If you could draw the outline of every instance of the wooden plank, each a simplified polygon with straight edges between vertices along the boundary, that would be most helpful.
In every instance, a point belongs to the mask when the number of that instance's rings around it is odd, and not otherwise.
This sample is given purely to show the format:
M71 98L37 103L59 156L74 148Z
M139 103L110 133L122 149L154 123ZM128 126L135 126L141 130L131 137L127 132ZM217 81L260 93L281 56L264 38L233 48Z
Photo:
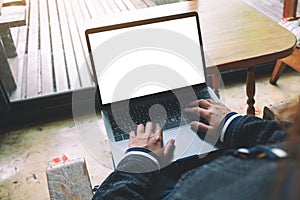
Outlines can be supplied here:
M3 7L1 10L0 21L0 26L7 25L10 27L22 26L25 25L26 13L26 7L24 6L11 6L7 7Z
M11 94L10 100L11 102L23 99L23 98L26 94L27 86L26 76L27 78L27 62L26 45L28 40L27 36L28 26L28 20L29 22L28 15L29 5L26 5L26 24L27 25L16 28L11 28L13 29L17 29L18 31L18 37L14 40L16 43L16 47L18 56L17 58L18 62L17 67L18 67L17 72L16 82L17 86L16 90Z
M73 66L75 70L79 73L79 68L80 64L79 63L84 59L84 55L83 54L80 50L81 49L79 39L80 41L80 39L77 32L77 28L74 16L73 17L72 7L69 0L66 0L62 3L64 3L65 13L66 11L66 17L68 21L69 28L71 33L70 38L71 36L72 46L72 51L75 56L75 66ZM82 87L82 84L80 76L79 75L79 80L76 81L76 83L71 83L71 85L78 85L78 87Z
M26 99L27 97L27 80L28 64L28 54L25 54L23 58L23 68L22 72L23 72L21 83L22 87L21 88L21 99Z
M16 30L12 30L12 34L14 37L14 41L16 41L16 47L18 56L16 59L18 60L17 69L16 84L17 85L16 90L13 91L10 98L11 101L18 100L22 99L21 98L22 92L22 87L24 87L22 83L23 77L24 68L25 62L24 64L24 59L26 44L26 40L27 26L22 27L14 28Z
M27 64L27 59L24 58L28 58L26 57L28 56L23 54L22 56L18 56L17 60L17 64L18 70L16 80L16 86L17 84L16 90L13 91L10 97L10 101L17 101L23 99L26 94L26 93L23 92L26 87L26 81L25 77L28 77L26 76Z
M86 164L84 159L79 159L70 161L51 167L47 168L46 172L50 197L50 199L71 199L73 200L92 199L93 195L89 176Z
M53 63L54 67L55 81L56 90L57 92L64 91L68 90L68 79L66 69L65 57L64 52L62 41L62 37L61 28L58 15L56 2L53 0L48 0L48 5L50 20L50 32L51 36L52 54Z
M264 119L273 120L279 120L289 122L291 122L290 118L291 112L291 110L287 110L287 109L297 103L297 100L295 99L288 99L278 102L274 103L264 107L263 116Z
M10 31L16 48L16 50L18 45L19 39L19 35L20 37L19 33L20 31L20 27L14 27L9 29L11 30Z
M80 13L74 13L74 16L75 18L80 20L80 22L83 22L87 20L91 19L91 14L86 5L84 2L85 1L79 0L73 0L72 3L74 5L78 6L79 9L77 10L80 10ZM78 16L76 15L81 16L80 18L76 17Z
M71 39L71 32L68 20L66 14L66 10L63 2L59 0L57 3L59 13L61 28L63 43L65 56L68 76L69 79L70 89L75 89L80 87L80 84L75 83L79 80L79 76L75 59L72 42Z
M129 0L123 0L124 3L128 9L129 10L135 10L136 8L133 3Z
M54 92L53 77L53 67L51 59L51 42L50 29L50 25L48 13L48 6L47 1L43 0L44 1L40 1L40 44L41 64L41 85L42 93L43 95L50 94Z
M41 71L42 71L41 66L41 53L40 49L38 49L37 58L38 66L37 70L37 74L38 86L37 84L38 90L38 95L41 95L42 93L42 82L41 84L42 80Z
M8 61L10 64L10 68L13 74L15 81L16 79L16 85L17 83L18 71L19 67L17 61L18 63L18 59L17 46L19 42L19 38L20 34L19 35L20 29L20 27L13 27L15 28L10 28L11 36L15 50L15 52L14 52L16 56L12 57L12 59L8 59Z
M148 7L157 6L157 5L154 1L150 0L141 0L146 3Z
M27 64L27 82L26 86L27 86L26 94L24 95L26 98L31 97L37 96L40 91L38 91L38 70L39 66L38 59L38 36L39 38L38 30L39 32L38 25L39 27L38 21L39 17L38 8L38 0L32 0L30 1L29 16L30 16L28 24L28 42L27 53L28 57Z
M106 14L110 14L115 13L113 11L106 0L100 0L98 1L102 4L100 5L103 5L104 11L105 9Z
M82 5L83 3L84 5L87 9L89 13L90 18L96 17L98 15L97 10L98 8L94 6L94 2L89 0L90 1L82 1Z
M81 78L82 86L83 87L91 86L92 82L91 81L91 67L90 60L88 55L88 51L86 43L85 34L85 29L83 29L84 26L87 20L91 20L88 16L88 10L81 4L81 0L73 0L72 3L73 8L76 7L76 11L75 13L73 9L73 15L75 18L76 23L77 27L77 30L80 40L79 40L81 48L83 55L83 59L79 66L79 73ZM80 13L79 15L77 14ZM81 18L80 16L81 13Z
M122 12L125 11L129 10L126 6L122 0L114 0L116 5L117 5L117 6Z
M100 2L99 0L91 0L91 1L96 9L97 13L97 16L100 16L106 14L106 12L103 6Z
M121 11L115 3L115 2L111 0L107 0L108 3L111 9L114 13L117 13Z
M22 5L20 6L24 5L22 6L26 5L26 1L24 0L3 0L3 7L10 6L19 6Z
M82 14L75 1L65 0L67 1L64 1L68 19L70 27L72 34L71 33L73 47L76 57L77 69L80 76L80 78L79 82L82 88L83 87L92 85L87 62L87 56L85 55L84 48L82 42L82 38L84 38L83 34L84 32L85 31L81 30L82 25L77 21L82 21ZM75 18L74 16L75 15L79 18Z
M29 9L27 4L25 7L26 12L25 17L26 15L25 22L26 20L25 26L10 28L13 38L17 52L17 57L13 59L9 60L9 62L11 61L14 63L10 63L11 67L15 67L17 68L12 70L16 70L16 74L15 79L17 87L16 88L12 93L10 97L10 101L12 102L23 99L26 95L27 85L27 79L26 81L27 73L27 61L26 46L27 42L28 20L28 11Z
M84 61L79 71L81 79L83 86L81 87L89 87L93 85L92 78L91 80L92 71L91 62L90 62L88 50L86 42L85 33L85 29L83 28L86 23L86 21L88 21L92 18L87 18L86 17L84 21L83 18L80 20L77 19L77 28L80 39L80 43L82 48L82 52L84 56ZM85 16L87 16L85 8L83 11L82 9L82 14Z
M131 0L131 1L137 9L139 9L147 7L147 6L143 1L139 0Z

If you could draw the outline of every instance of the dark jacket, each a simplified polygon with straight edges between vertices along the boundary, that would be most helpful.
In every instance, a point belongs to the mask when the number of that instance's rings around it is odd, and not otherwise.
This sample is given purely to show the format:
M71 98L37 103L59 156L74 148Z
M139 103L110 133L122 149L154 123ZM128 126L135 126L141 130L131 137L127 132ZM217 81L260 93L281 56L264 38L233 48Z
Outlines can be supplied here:
M280 188L279 195L275 194L276 183L281 163L288 162L293 163L294 161L287 158L283 159L256 159L250 158L246 159L235 156L231 154L222 154L211 162L189 171L181 176L172 193L171 199L231 199L252 199L273 199L273 195L280 199L289 199L289 189ZM149 190L153 182L159 175L159 170L147 173L129 173L124 171L137 165L137 159L141 163L150 161L146 158L141 156L137 157L131 155L122 160L117 168L102 184L94 196L94 199L147 199ZM275 148L283 148L283 144L285 133L277 122L273 121L268 121L252 116L242 116L228 127L224 140L224 144L229 148L233 148L261 146L267 149ZM146 169L148 165L140 165L138 167Z

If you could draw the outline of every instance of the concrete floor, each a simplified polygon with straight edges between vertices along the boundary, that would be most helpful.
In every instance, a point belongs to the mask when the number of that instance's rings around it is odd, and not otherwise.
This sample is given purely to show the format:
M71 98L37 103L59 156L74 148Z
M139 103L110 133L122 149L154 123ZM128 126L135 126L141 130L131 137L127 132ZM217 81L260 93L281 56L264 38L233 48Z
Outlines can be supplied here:
M31 125L15 130L7 131L3 131L0 135L0 199L49 199L45 170L47 167L55 165L64 159L68 160L85 157L91 181L93 186L99 184L112 170L109 146L105 137L102 121L95 115L89 115L77 120L75 124L73 117L65 119L60 119L36 125ZM262 110L264 106L286 99L295 98L300 93L300 78L299 73L289 70L279 79L278 86L270 85L268 81L270 74L268 73L256 75L256 85L257 91L255 96L256 100L257 115L262 117ZM222 99L229 107L238 112L244 114L246 109L245 85L243 80L232 79L231 83L225 83L225 88L221 91Z

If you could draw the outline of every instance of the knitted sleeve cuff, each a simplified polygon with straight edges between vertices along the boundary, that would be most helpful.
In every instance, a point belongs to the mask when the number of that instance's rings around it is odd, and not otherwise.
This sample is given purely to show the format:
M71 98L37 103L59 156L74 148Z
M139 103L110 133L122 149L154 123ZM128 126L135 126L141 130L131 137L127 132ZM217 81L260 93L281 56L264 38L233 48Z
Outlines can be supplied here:
M236 113L236 112L232 112L230 113L225 116L223 128L221 130L220 141L223 142L224 142L225 137L226 133L231 131L233 128L235 124L242 116L242 115Z

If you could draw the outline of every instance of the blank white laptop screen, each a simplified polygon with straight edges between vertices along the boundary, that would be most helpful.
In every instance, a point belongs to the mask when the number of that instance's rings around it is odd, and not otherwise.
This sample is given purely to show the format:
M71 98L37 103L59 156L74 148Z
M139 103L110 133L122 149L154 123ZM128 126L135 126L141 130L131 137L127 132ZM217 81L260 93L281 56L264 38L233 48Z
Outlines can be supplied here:
M120 35L130 31L151 29L168 30L184 36L199 46L197 54L202 65L202 56L199 39L196 16L183 18L136 26L117 29L93 33L88 35L90 46L92 51L92 55L97 76L97 79L101 96L102 104L106 104L128 99L138 97L197 84L204 83L205 79L204 67L202 66L195 66L187 59L170 49L154 48L141 46L138 48L130 50L114 57L107 66L102 66L101 59L106 55L97 55L97 49L106 42ZM127 92L116 94L115 92L120 85L122 79L130 74L134 77L143 77L147 76L147 81L134 87L130 84L127 86L132 88L126 88L126 84L122 84L122 86ZM138 70L140 67L156 66L157 71L153 71L147 74L142 70ZM148 76L152 76L158 73L162 73L159 69L163 69L164 76L160 76L163 80L158 80L156 75L155 81L151 81ZM106 45L105 53L112 54L116 49L115 45L109 46ZM159 35L148 35L145 37L153 37L158 40L167 40L171 38L163 38ZM172 76L172 74L178 74L186 81L173 81L177 78ZM165 84L169 78L172 84ZM146 36L140 35L141 38ZM166 73L169 72L176 72L174 73ZM123 45L121 42L119 45Z

